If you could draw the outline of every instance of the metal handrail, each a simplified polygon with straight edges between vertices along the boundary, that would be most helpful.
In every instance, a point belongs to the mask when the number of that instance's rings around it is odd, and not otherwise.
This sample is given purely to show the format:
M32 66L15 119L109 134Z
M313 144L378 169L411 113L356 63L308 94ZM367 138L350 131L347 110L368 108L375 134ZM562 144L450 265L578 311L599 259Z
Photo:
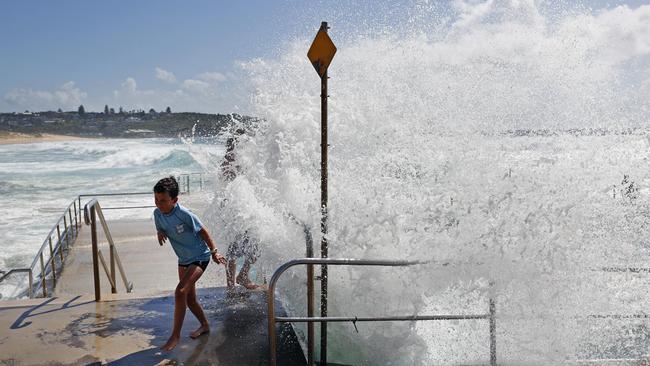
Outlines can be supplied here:
M458 320L485 319L489 320L490 344L490 366L496 366L496 308L494 298L489 299L489 314L467 315L426 315L420 316L416 315L402 316L372 317L311 317L275 317L275 286L280 277L288 268L298 265L339 265L362 266L408 266L429 263L424 261L369 260L325 258L302 258L292 260L281 265L274 273L268 285L268 317L270 360L271 366L277 366L276 345L276 322L305 322L309 324L317 322L351 322L355 323L359 321L412 321L435 320ZM313 355L308 355L308 360L313 360Z
M95 197L84 206L84 220L86 224L91 226L92 255L93 261L93 275L95 295L95 301L101 301L101 293L99 277L99 271L98 260L101 260L102 265L109 279L112 293L117 293L115 271L115 263L118 266L122 280L128 293L132 292L133 288L133 283L129 282L127 278L104 216L98 200ZM109 245L109 250L110 272L109 272L102 254L98 247L96 219L98 217Z
M15 273L28 273L29 279L28 295L31 299L36 295L34 289L34 275L37 266L40 261L40 269L38 279L36 284L42 287L42 296L47 298L49 287L53 288L56 286L57 276L61 271L71 243L78 235L80 224L80 219L77 214L77 197L67 206L49 232L35 256L29 267L12 269L0 277L0 283ZM47 285L48 276L52 278L51 286ZM52 238L56 231L54 243ZM59 258L57 271L57 254ZM46 254L49 248L49 258Z
M41 246L35 255L29 267L11 269L7 271L0 271L0 283L18 273L28 273L29 277L28 293L30 298L37 296L34 290L35 285L42 287L41 295L46 298L56 286L57 278L61 271L66 257L69 251L70 245L78 236L81 225L82 206L80 201L85 197L152 195L148 192L130 192L83 194L76 196L59 217L47 235ZM186 182L187 189L180 193L190 193L190 176L199 175L199 190L203 190L205 180L202 172L182 173L182 177L187 175ZM152 208L156 206L145 206L111 207L102 208L106 210ZM35 284L34 279L35 272L39 274ZM35 270L40 261L40 271ZM49 257L46 255L49 248Z
M32 293L33 281L32 271L28 268L20 268L16 269L13 269L6 272L3 271L3 275L0 278L0 282L1 282L6 278L7 278L14 273L28 273L29 277L29 294L30 298L32 297Z

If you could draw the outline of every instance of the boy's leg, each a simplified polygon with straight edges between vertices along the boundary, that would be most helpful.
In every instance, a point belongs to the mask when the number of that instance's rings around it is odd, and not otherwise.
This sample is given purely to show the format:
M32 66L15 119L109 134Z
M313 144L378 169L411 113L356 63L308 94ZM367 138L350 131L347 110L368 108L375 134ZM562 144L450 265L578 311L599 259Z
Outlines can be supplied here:
M179 275L180 281L176 288L175 295L174 320L172 334L166 343L160 348L165 351L170 351L176 346L180 338L180 334L187 306L187 297L190 290L201 276L203 272L201 268L194 265L192 265L186 268L178 266Z
M260 286L252 282L249 277L249 273L251 265L255 262L255 260L247 257L245 260L243 265L238 275L237 274L236 282L244 287L249 290L253 290L259 288Z
M200 305L197 300L196 293L195 285L193 285L189 293L188 292L187 303L188 307L200 323L200 326L194 331L189 336L194 339L205 333L209 332L209 324Z
M236 261L235 259L229 259L228 262L226 270L227 280L227 287L230 291L234 290L235 286Z

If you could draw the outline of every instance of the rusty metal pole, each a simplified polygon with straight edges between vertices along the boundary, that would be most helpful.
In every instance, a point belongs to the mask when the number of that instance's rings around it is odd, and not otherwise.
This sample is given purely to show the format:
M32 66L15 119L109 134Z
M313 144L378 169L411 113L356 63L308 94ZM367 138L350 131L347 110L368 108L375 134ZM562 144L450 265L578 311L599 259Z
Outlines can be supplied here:
M57 223L57 244L59 248L59 252L61 261L61 265L63 266L64 257L63 252L63 246L61 242L60 226Z
M314 314L315 301L314 296L314 266L310 264L307 267L307 316L311 318ZM308 330L307 335L307 350L308 366L314 366L314 340L315 336L314 329L314 323L310 321L307 325ZM305 225L303 228L306 240L306 253L308 258L314 257L313 242L309 227Z
M109 250L110 272L110 276L112 281L111 288L111 293L115 294L117 293L116 282L115 256L115 249L114 245L111 244L113 243L109 243Z
M273 281L269 284L268 295L268 333L269 343L270 359L269 357L270 366L277 366L276 343L276 328L275 313L274 294L275 288L275 284Z
M496 366L497 364L496 336L496 307L494 298L490 297L489 302L489 322L490 344L490 366Z
M95 301L97 302L101 300L100 289L99 269L98 258L98 250L97 235L96 218L95 205L90 207L91 231L92 252L93 268L93 275L95 295Z
M77 207L76 200L73 201L74 210L75 234L75 238L78 231L80 224L78 220L77 211Z
M56 280L57 282L56 275L56 256L52 246L51 234L48 238L50 253L50 258L52 269L53 282L53 286L56 286Z
M74 232L76 228L76 222L74 226L73 225L72 211L69 206L68 211L69 221L70 223L69 230L73 230L68 236L68 244L71 239L71 237L74 237Z
M326 70L321 77L321 208L322 212L321 225L321 258L328 258L327 227L328 210L327 212L328 196L328 138L327 134L328 130L327 125L328 120L327 115L327 104L328 92L327 88L328 74ZM327 317L328 270L327 265L321 265L321 317ZM321 365L327 365L327 322L321 322L321 348L320 361ZM327 33L328 27L327 22L322 22L320 30Z

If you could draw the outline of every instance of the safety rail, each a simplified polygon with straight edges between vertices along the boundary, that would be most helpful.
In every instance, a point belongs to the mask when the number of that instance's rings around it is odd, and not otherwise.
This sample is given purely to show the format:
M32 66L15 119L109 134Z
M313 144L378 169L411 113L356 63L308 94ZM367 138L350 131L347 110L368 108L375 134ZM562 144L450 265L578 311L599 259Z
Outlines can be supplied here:
M68 253L70 245L77 237L82 224L82 198L117 196L152 195L148 192L129 192L109 193L81 194L74 198L53 226L37 252L29 267L23 268L15 268L8 270L0 270L0 283L16 274L27 273L29 278L28 295L31 299L37 296L35 289L39 287L43 289L40 293L42 297L48 297L54 289ZM202 191L207 180L203 172L183 173L176 175L181 194L188 194L196 189L192 187L192 182L196 183L198 175L198 191ZM141 206L127 206L105 207L102 210L116 210L133 209L154 208L156 205L145 205ZM40 271L36 268L40 261Z
M128 196L138 196L136 195L145 196L151 196L153 192L123 192L119 193L106 193L86 194L82 194L78 196L80 210L81 212L81 198L87 198L105 197ZM108 207L103 207L102 210L111 210L132 209L149 208L153 208L157 206L153 205L145 205L143 206L130 206Z
M175 177L179 185L179 194L190 194L190 192L195 190L191 188L192 176L198 176L199 191L203 190L204 185L207 181L204 177L205 173L184 173L176 176ZM126 196L143 196L152 195L151 190L146 192L128 192L108 193L80 194L77 198L79 205L79 210L81 213L81 199L84 198ZM155 208L155 205L144 205L140 206L135 206L103 207L102 210L117 210L134 209Z
M58 219L49 232L46 238L37 252L29 267L25 268L16 268L8 271L0 277L0 283L14 274L19 273L27 273L29 278L28 295L30 299L36 297L35 288L42 287L42 297L48 297L48 293L56 286L57 278L61 271L69 250L70 243L74 241L78 235L79 229L81 224L80 219L77 214L77 198L71 202ZM40 270L35 269L40 261ZM35 273L39 275L35 279Z
M180 193L187 194L191 193L191 181L193 176L198 176L199 190L201 191L203 190L203 186L205 182L204 177L204 173L183 173L176 176L177 181L179 185ZM194 180L196 181L196 177Z
M316 258L302 258L288 261L276 269L268 285L268 317L270 360L271 366L277 366L276 343L276 322L288 322L293 323L302 322L310 324L318 322L322 323L333 322L352 322L356 326L356 322L365 321L414 321L437 320L463 320L484 319L489 320L490 346L490 366L496 366L496 308L494 298L489 298L489 314L467 315L416 315L402 316L368 317L347 316L341 317L275 317L275 290L276 284L282 274L291 267L298 265L337 265L360 266L382 266L401 267L427 263L419 261L362 260L358 259ZM313 366L313 354L308 349L308 364ZM326 351L321 348L321 355Z
M95 301L101 301L101 294L99 274L99 268L98 259L100 260L111 286L111 293L117 293L115 270L115 264L117 263L122 280L128 293L132 292L133 288L133 284L128 281L120 259L98 200L95 198L88 202L84 207L84 220L86 224L91 226L92 257L93 261L93 276L95 295ZM98 247L97 230L96 224L97 218L98 217L103 229L109 245L110 273L104 258Z

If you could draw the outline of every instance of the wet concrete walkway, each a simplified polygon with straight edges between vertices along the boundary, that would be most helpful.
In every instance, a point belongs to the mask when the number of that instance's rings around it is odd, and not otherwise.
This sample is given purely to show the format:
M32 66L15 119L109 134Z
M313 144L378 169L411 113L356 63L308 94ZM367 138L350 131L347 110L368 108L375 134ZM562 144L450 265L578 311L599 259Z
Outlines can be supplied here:
M197 285L197 293L211 326L211 332L194 340L188 335L200 325L188 309L179 345L172 352L163 352L159 350L171 334L174 302L173 292L178 282L177 259L168 242L163 248L157 244L153 219L108 221L109 228L129 281L134 283L134 293L127 294L121 278L117 273L117 294L112 294L106 275L100 265L101 302L94 302L90 226L83 225L78 238L72 247L54 291L55 296L51 298L0 301L0 366L41 365L266 365L268 361L267 314L266 293L241 291L236 297L227 297L225 291L225 267L211 263ZM280 365L305 365L306 361L293 331L289 324L278 330ZM208 203L201 195L183 196L183 203L200 214ZM101 226L98 226L99 247L108 261L108 245ZM275 303L278 315L282 313L281 304ZM225 245L217 243L219 250L225 251Z
M266 365L268 361L266 294L262 292L243 293L234 298L227 297L224 288L205 288L198 290L199 300L203 306L211 327L211 332L194 340L189 337L189 333L198 327L198 323L191 313L187 313L180 344L172 352L160 352L159 347L164 344L171 332L174 300L172 296L137 298L132 295L107 295L105 300L96 303L91 295L0 302L0 365L236 365ZM305 365L305 360L292 328L287 326L277 331L280 338L279 365Z

